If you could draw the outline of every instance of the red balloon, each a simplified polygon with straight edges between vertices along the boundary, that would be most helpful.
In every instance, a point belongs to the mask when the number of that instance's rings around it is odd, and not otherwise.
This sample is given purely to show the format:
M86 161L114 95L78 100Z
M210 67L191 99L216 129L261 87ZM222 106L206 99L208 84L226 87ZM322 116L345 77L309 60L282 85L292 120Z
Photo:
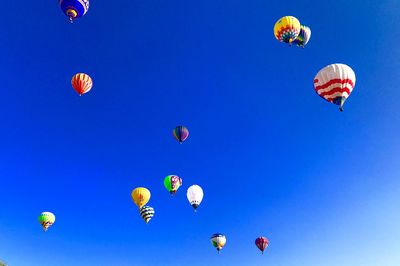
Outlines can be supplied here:
M258 237L255 241L256 246L259 248L262 253L263 253L266 248L267 248L269 244L269 240L265 237Z
M79 73L75 75L74 75L71 81L72 86L76 92L80 95L81 95L90 91L93 85L93 83L91 77L88 75L83 73Z

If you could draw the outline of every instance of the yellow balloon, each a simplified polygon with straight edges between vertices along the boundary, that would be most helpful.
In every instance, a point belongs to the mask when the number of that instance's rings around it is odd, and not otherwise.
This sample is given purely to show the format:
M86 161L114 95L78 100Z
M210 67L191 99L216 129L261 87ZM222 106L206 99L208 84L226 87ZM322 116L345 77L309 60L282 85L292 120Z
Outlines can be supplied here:
M292 16L286 16L281 18L275 23L274 30L274 34L277 40L282 41L280 42L290 43L296 39L300 32L301 27L300 23L298 19Z
M151 195L150 191L146 188L142 187L138 187L133 190L132 191L131 195L133 200L136 205L140 208L147 204L150 199Z

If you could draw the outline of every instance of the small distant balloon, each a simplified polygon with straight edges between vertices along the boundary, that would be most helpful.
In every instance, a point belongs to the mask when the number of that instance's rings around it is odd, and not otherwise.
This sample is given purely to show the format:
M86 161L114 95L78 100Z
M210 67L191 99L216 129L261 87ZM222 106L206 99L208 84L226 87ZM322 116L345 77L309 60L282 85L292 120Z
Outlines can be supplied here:
M150 191L146 188L142 187L138 187L133 190L131 194L132 199L136 205L140 208L147 204L150 199L151 195Z
M93 83L91 77L88 75L83 73L79 73L75 75L74 75L72 79L71 80L71 84L73 88L80 96L90 91L93 85Z
M259 250L263 253L266 248L267 248L269 244L269 240L265 237L261 237L263 236L259 237L255 240L255 243Z
M77 19L85 15L87 12L89 8L89 0L59 0L59 4L64 14L69 17L70 22L72 22Z
M189 187L187 191L187 197L190 204L191 204L195 211L196 211L198 207L202 201L204 195L203 190L200 186L197 185L193 185Z
M302 25L300 31L299 35L297 37L292 43L300 47L304 48L307 44L309 41L311 37L311 30L309 27Z
M187 128L184 126L178 126L173 130L173 134L174 138L182 144L188 137L189 136L189 132Z
M38 219L40 224L41 224L44 231L46 232L50 226L51 227L54 224L55 220L55 215L53 213L49 212L42 212L39 217Z
M153 218L155 212L153 208L149 206L144 206L140 208L140 214L144 221L147 223Z
M170 193L170 194L175 195L175 194L179 188L182 184L182 179L175 175L169 175L165 177L164 181L164 185L166 188Z
M274 30L274 34L277 40L281 42L284 42L290 44L296 39L300 32L301 27L300 24L299 20L295 17L291 16L286 16L281 18L275 23Z
M214 234L210 237L210 238L212 245L217 249L218 253L219 253L221 249L225 246L226 242L226 238L225 235L218 233Z
M314 79L314 88L318 95L327 101L339 106L339 110L343 112L343 106L346 100L352 92L356 82L356 77L354 72L348 65L342 64L332 64L325 67L318 72Z

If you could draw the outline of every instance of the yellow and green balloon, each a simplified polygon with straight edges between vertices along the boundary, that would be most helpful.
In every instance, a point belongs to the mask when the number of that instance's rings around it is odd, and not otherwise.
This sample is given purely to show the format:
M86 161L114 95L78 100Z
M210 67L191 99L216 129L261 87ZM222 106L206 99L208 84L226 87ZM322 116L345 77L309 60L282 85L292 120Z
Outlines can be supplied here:
M55 215L53 213L49 212L42 212L39 217L38 219L40 224L42 225L44 231L47 231L49 227L53 225L55 221Z

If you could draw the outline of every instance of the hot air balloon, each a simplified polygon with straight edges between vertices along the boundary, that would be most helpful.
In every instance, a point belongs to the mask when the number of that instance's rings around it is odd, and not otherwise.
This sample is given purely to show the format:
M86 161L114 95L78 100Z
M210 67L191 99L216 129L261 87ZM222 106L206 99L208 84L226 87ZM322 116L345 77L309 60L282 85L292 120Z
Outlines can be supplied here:
M275 23L274 30L274 34L277 40L281 42L289 43L290 44L296 39L300 32L300 27L301 29L300 23L298 19L292 16L286 16L281 18Z
M91 77L88 75L83 73L79 73L75 75L74 75L71 81L71 84L75 91L81 96L81 95L86 93L92 89L93 83Z
M203 191L201 187L197 185L193 185L189 187L187 191L187 196L188 200L194 209L196 212L196 210L200 204L203 198Z
M304 48L307 43L309 42L311 35L311 30L309 27L302 25L300 31L299 35L297 37L292 43L295 44L300 47Z
M168 175L164 180L164 185L169 192L173 195L174 195L182 184L182 179L175 175Z
M132 191L131 196L135 204L140 208L144 206L149 200L151 196L151 195L150 191L146 188L142 187L137 187L139 188L136 188Z
M55 221L55 215L53 213L49 212L42 212L39 217L38 219L43 228L44 231L47 231L49 227L53 225Z
M263 253L266 248L267 248L269 244L269 240L265 237L258 237L255 241L256 246L259 248L262 253Z
M71 22L85 15L87 12L89 8L89 0L59 0L59 4L64 14L69 17L70 21Z
M173 130L173 134L176 140L178 140L181 144L188 138L189 134L189 133L188 129L184 126L178 126Z
M140 208L140 214L143 219L147 224L153 217L155 212L153 208L149 206L144 206Z
M315 90L319 96L332 103L339 106L339 110L343 112L343 106L346 100L351 93L355 85L356 77L354 71L348 66L344 64L331 64L320 70L317 74L314 79L314 86Z
M218 233L214 234L213 234L210 239L213 246L217 249L218 253L219 253L221 249L225 246L226 242L226 239L225 235Z

